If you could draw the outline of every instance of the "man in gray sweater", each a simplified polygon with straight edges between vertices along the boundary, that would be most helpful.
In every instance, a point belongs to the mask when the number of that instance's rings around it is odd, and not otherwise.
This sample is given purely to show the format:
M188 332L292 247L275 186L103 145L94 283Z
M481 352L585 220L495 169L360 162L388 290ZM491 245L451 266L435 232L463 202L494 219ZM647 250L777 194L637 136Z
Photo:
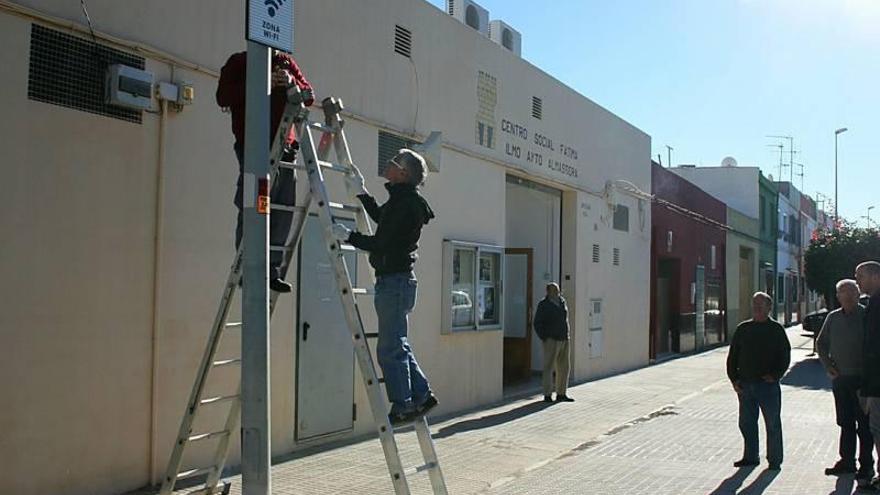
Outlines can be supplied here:
M819 357L832 381L832 389L834 397L837 423L840 428L839 451L840 458L835 465L825 470L826 475L839 475L855 473L860 481L870 481L874 473L872 452L873 440L866 415L860 406L858 393L861 383L864 332L863 327L865 308L858 303L860 291L856 281L847 279L838 282L836 286L837 297L842 307L831 312L827 316L817 339ZM857 437L859 442L859 468L857 473L855 460Z

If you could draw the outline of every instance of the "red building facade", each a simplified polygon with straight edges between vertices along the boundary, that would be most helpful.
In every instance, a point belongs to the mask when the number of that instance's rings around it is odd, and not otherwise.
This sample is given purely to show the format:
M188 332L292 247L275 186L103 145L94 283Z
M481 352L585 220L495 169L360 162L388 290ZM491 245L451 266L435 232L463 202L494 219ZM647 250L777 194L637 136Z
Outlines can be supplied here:
M669 354L682 353L703 349L727 340L727 330L725 325L726 305L726 204L686 180L653 162L652 167L652 190L655 200L652 204L651 296L650 358L654 359Z

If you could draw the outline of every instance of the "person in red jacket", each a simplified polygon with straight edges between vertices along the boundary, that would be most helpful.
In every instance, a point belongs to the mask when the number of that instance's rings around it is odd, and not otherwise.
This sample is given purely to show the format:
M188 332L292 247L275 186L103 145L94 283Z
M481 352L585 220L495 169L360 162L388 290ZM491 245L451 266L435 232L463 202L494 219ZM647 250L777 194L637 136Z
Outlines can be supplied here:
M217 104L231 113L232 131L235 138L234 151L239 164L239 174L234 202L238 210L235 245L237 250L241 241L242 233L243 164L244 160L247 52L239 52L230 56L222 68L216 94ZM295 83L302 91L312 92L312 87L292 57L285 53L275 50L272 56L272 68L271 77L272 89L270 97L270 143L276 134L287 102L286 93L289 87ZM292 206L295 202L295 190L292 170L280 169L272 186L270 197L271 203ZM284 245L291 225L292 213L285 211L273 211L270 216L270 245ZM270 288L277 292L286 293L291 291L291 285L285 281L282 266L283 252L271 249L269 262L270 268ZM292 127L286 139L287 146L283 160L293 162L298 146L294 130ZM308 106L313 105L313 96L303 102Z

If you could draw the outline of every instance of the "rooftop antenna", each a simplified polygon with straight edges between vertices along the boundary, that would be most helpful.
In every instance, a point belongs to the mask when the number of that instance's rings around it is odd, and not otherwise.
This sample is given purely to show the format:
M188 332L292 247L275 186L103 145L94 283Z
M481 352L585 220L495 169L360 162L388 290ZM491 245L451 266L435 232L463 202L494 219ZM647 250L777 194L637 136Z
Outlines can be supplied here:
M789 166L783 163L783 150L784 146L780 143L781 144L771 144L766 146L776 148L779 150L779 155L778 174L777 176L779 181L782 182L783 180L783 168Z
M804 175L805 165L801 163L795 162L794 161L794 166L797 166L799 169L799 173L793 174L800 177L801 183L801 191L805 190L804 189Z
M790 182L793 182L793 166L794 162L793 159L796 152L794 149L794 139L792 136L784 135L768 135L767 138L782 140L788 140L789 144L789 149L790 157L789 161L790 173ZM780 142L780 156L782 153L782 146ZM780 157L780 163L782 160L781 155ZM781 169L780 172L781 175Z
M674 148L668 145L666 145L668 157L668 167L672 167L672 165L671 154Z

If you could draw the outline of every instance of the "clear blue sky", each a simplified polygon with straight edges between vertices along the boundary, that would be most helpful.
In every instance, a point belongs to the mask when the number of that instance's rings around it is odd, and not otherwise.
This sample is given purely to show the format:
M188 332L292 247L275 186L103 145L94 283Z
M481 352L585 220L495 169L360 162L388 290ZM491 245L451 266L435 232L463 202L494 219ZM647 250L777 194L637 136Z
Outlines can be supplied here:
M764 172L778 178L779 150L768 146L777 142L765 135L789 135L795 137L795 161L804 164L804 191L815 198L817 191L834 197L834 129L847 126L850 130L840 136L839 187L841 215L864 225L867 206L878 206L871 213L872 220L880 220L880 142L880 0L554 0L550 2L527 2L520 0L479 0L493 19L501 19L523 33L523 57L652 136L653 157L660 153L666 165L666 145L672 146L674 164L718 165L724 156L734 156L742 166L760 165ZM443 9L445 0L429 0ZM801 189L801 178L794 176L794 185Z

